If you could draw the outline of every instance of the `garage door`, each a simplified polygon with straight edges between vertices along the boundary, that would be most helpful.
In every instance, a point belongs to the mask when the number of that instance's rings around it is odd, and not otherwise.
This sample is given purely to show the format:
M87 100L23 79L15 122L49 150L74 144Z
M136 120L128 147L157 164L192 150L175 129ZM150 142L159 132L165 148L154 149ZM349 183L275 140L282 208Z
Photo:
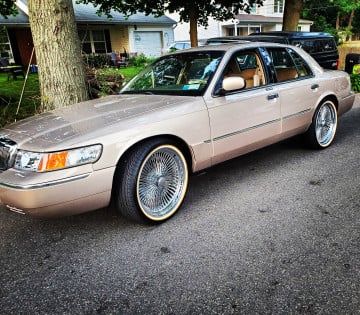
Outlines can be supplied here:
M142 53L146 56L149 57L156 57L161 55L162 43L161 36L161 32L139 31L135 31L134 33L135 51L140 54Z

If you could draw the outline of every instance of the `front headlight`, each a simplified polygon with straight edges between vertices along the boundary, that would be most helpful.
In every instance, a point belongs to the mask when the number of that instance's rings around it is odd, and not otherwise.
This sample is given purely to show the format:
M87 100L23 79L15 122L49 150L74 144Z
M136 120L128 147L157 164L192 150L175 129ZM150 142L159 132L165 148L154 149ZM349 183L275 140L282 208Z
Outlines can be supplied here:
M99 144L90 146L67 150L63 151L43 153L19 150L16 156L14 168L18 169L27 170L38 172L43 172L57 170L76 166L96 162L100 157L102 150L102 145Z

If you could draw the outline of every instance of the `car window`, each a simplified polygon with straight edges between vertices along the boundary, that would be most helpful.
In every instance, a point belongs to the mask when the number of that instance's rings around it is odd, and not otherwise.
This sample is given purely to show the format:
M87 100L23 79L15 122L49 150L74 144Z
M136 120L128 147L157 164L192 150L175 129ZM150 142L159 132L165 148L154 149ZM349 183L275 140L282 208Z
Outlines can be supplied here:
M298 77L305 77L313 74L310 68L303 58L293 50L291 49L286 50L288 51L292 58L294 62L297 69L298 75Z
M246 83L245 88L251 88L262 85L266 84L266 77L264 74L264 68L262 64L261 59L257 51L252 50L250 51L243 51L235 53L230 59L223 73L224 78L231 76L240 76L244 78Z
M222 57L223 52L193 52L169 55L165 56L148 66L130 81L121 91L121 93L144 93L161 94L184 95L201 95L212 78Z
M268 50L274 66L277 80L277 82L292 80L302 77L305 77L311 75L311 71L306 63L294 50L287 48L270 48Z

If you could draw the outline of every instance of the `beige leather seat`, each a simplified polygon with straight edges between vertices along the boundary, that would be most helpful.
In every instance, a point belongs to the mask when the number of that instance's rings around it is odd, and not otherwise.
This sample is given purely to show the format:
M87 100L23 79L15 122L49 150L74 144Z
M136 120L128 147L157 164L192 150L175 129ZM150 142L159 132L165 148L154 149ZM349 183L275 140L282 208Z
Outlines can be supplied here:
M284 81L297 78L298 76L297 70L293 68L279 68L277 69L276 70L276 74L278 82Z

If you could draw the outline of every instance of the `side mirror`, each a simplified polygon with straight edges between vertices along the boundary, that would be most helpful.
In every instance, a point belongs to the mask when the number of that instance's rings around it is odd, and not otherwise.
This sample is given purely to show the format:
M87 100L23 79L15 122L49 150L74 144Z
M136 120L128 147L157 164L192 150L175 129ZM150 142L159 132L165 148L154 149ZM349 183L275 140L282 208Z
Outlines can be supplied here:
M222 87L223 87L224 92L229 92L231 91L243 89L246 85L246 82L244 78L240 76L230 76L232 77L227 77L223 79Z

